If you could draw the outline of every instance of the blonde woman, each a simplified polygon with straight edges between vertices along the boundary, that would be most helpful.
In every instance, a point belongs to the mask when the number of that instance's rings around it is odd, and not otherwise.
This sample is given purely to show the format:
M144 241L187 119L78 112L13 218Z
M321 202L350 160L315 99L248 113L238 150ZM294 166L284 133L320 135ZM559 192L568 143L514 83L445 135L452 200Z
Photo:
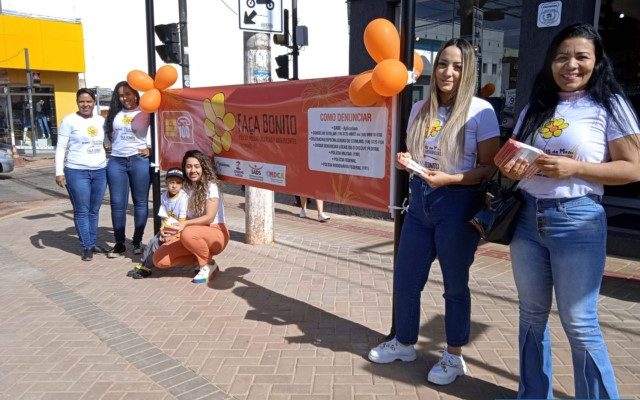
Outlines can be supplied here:
M418 339L421 293L426 283L432 262L438 257L444 281L446 347L439 362L428 372L428 382L445 386L467 372L461 352L470 335L470 292L468 286L469 271L479 240L478 234L468 222L479 207L478 184L494 171L493 158L499 148L499 127L495 113L488 102L473 96L476 85L476 59L473 47L463 39L452 39L444 44L436 56L434 72L431 77L429 98L413 105L408 125L407 138L408 153L397 153L396 168L403 168L408 158L424 166L423 173L413 173L410 185L410 204L401 234L394 274L395 312L396 337L370 350L369 359L377 363L388 363L396 360L411 361L417 359L414 345Z

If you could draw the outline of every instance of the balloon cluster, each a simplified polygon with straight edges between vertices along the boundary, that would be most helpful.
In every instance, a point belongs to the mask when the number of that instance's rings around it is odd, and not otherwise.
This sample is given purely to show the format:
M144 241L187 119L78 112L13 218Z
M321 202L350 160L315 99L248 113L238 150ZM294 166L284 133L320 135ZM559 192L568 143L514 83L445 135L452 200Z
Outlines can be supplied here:
M382 98L396 95L405 87L407 83L415 81L422 73L424 65L422 58L414 51L414 70L410 75L405 65L399 60L400 50L400 39L396 27L389 21L383 18L379 18L370 22L364 30L364 44L369 54L377 63L376 68L364 72L355 77L352 81L349 88L349 98L354 105L361 106L370 106L380 102Z
M159 108L161 101L161 91L165 90L175 83L178 76L175 67L168 65L164 65L155 73L155 78L151 78L147 73L139 70L133 70L128 73L127 78L127 83L135 90L144 92L140 99L139 106L142 111L148 113L153 113Z

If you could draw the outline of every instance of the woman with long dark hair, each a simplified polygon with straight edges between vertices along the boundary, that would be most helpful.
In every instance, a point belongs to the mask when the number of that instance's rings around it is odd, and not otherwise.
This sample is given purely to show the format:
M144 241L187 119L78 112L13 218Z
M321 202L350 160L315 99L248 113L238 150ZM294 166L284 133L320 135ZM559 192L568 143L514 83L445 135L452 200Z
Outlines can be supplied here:
M107 146L111 153L107 167L107 178L110 196L111 216L115 239L115 245L107 255L111 258L118 257L126 252L125 238L126 214L130 190L134 208L134 231L132 239L133 254L142 254L142 239L148 216L148 198L150 183L150 139L148 135L149 119L149 114L142 112L139 108L140 95L123 80L115 86L104 128Z
M520 318L519 325L520 375L519 398L552 398L552 357L548 318L555 293L559 317L570 344L574 371L575 397L582 399L619 398L613 370L598 321L597 304L606 258L606 215L600 203L604 185L620 185L640 180L640 131L637 118L615 77L600 36L589 24L576 24L563 29L553 40L548 49L543 66L537 75L528 106L523 111L515 128L516 138L543 150L545 154L534 162L540 172L531 177L524 177L529 166L524 159L511 161L501 168L508 177L520 181L519 186L525 200L510 247L514 277L519 297Z
M229 234L225 224L224 207L222 199L221 183L218 179L210 158L198 150L190 150L183 155L182 168L186 177L184 189L189 196L187 219L179 222L179 226L175 230L171 227L164 227L161 231L162 239L165 243L153 254L153 264L158 268L167 268L188 265L197 265L198 271L193 280L194 283L205 283L218 272L218 267L213 258L225 249L229 240ZM174 240L176 233L180 233L179 239Z
M473 47L464 39L452 39L445 43L437 54L431 79L429 98L413 105L409 121L407 135L407 153L398 153L396 167L404 169L408 162L415 162L422 166L422 172L413 174L410 184L411 191L409 209L402 229L394 273L395 321L396 337L370 350L368 358L375 363L388 363L396 360L413 361L416 357L414 346L418 338L420 314L420 298L434 260L438 258L444 282L446 347L438 363L433 366L427 376L429 382L441 385L449 384L468 371L462 356L462 347L468 343L470 335L471 298L468 284L469 272L479 240L479 234L468 222L480 206L478 184L495 170L492 160L499 148L499 127L496 115L489 103L473 95L476 87L476 57Z

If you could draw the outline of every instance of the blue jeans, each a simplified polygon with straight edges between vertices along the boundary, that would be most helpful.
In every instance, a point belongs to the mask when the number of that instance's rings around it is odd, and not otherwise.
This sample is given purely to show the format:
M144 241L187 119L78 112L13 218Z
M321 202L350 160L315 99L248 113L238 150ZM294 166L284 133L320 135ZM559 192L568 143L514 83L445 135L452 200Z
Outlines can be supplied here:
M79 238L83 248L92 249L96 244L97 233L99 221L99 212L106 189L106 168L102 168L97 170L82 170L78 169L64 168L64 173L66 180L66 186L74 211L74 224Z
M126 214L130 189L134 207L134 234L132 240L135 245L141 243L148 216L148 199L150 183L150 164L149 159L138 155L127 157L110 157L107 166L107 178L110 194L111 215L116 243L125 243L125 236Z
M477 186L450 185L435 189L430 188L426 182L419 178L413 177L410 184L411 193L409 208L402 229L394 273L395 319L396 339L404 344L415 344L419 335L420 301L421 293L427 281L432 262L438 257L443 276L445 305L445 328L447 344L453 348L468 344L470 332L470 314L471 302L468 284L469 272L479 240L479 234L468 222L479 207L479 194Z
M604 211L595 196L552 200L537 199L525 193L525 200L510 247L514 277L519 297L520 318L519 326L520 375L519 398L552 398L552 356L548 320L554 290L560 319L571 348L574 373L575 397L580 399L619 398L613 370L601 332L597 314L597 304L606 257L606 219Z

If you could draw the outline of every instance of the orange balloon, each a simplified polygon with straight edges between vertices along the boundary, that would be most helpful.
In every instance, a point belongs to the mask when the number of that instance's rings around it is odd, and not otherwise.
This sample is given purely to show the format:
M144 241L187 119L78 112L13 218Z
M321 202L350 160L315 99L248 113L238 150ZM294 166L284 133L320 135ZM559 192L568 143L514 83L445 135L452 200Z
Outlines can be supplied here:
M398 94L407 85L408 75L406 67L400 60L387 59L382 61L374 68L371 79L373 90L381 96L388 97Z
M368 70L360 74L353 79L349 87L349 98L354 105L359 106L372 106L381 100L381 96L373 90L371 82L372 70Z
M177 71L174 66L169 65L165 65L158 69L156 73L154 81L154 87L159 90L164 90L168 88L175 83L178 77Z
M491 96L495 91L495 85L492 83L487 83L487 84L483 86L480 90L480 97L485 98L487 98Z
M424 62L421 56L416 52L414 52L413 68L416 72L418 77L419 76L423 74L422 73L424 68Z
M127 78L127 83L134 89L140 91L148 91L154 87L154 83L152 78L146 73L142 71L138 70L133 70L128 73Z
M140 99L139 106L142 111L146 113L152 113L156 111L159 107L161 102L161 95L158 89L153 88L142 95Z
M395 26L389 21L383 18L379 18L370 22L365 29L364 34L364 43L367 50L371 57L377 62L387 59L393 59L398 60L400 53L400 40L398 32Z

